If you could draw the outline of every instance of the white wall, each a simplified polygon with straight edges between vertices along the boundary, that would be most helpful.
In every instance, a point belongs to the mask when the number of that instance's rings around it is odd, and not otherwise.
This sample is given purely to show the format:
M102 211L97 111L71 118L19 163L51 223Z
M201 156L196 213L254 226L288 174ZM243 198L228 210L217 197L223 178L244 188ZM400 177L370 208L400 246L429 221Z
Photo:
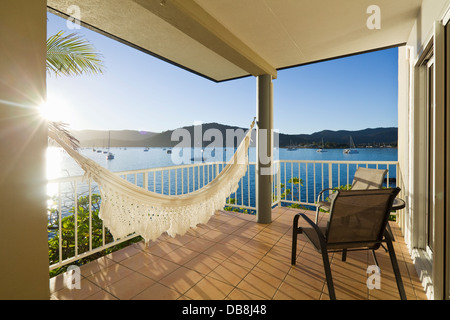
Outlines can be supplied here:
M436 83L436 114L439 115L436 120L437 134L435 138L436 145L435 188L437 192L432 202L436 209L435 227L436 239L435 252L428 257L424 248L424 228L425 224L424 215L426 208L428 191L426 187L427 173L426 167L427 163L426 144L427 131L425 118L426 114L424 90L422 75L423 70L418 67L418 63L428 44L435 44L438 37L442 43L442 31L439 36L439 26L435 31L435 21L441 20L450 5L450 0L424 0L415 24L410 34L406 47L399 49L399 98L398 102L399 120L399 160L407 201L407 207L401 221L401 225L410 250L423 283L426 288L429 298L442 299L444 295L443 289L444 265L443 260L445 256L443 238L445 231L442 225L443 218L445 214L440 190L444 183L442 174L445 164L440 144L444 141L442 128L445 123L438 117L443 114L445 104L443 100L443 75L439 70L443 69L442 58L440 64L436 61L437 76Z

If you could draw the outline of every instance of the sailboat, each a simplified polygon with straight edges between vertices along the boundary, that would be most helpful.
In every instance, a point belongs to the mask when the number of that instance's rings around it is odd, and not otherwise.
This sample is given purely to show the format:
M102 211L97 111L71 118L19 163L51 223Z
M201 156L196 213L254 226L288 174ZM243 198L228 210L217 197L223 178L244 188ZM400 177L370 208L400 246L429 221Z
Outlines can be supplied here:
M204 153L203 140L201 140L201 148L200 150L201 156L195 156L195 152L195 148L193 148L194 155L192 158L191 156L191 161L198 162L205 162L206 160L205 156L204 158Z
M294 151L298 149L292 145L292 141L291 139L290 144L287 150L290 151Z
M110 147L110 130L109 132L109 136L108 149L108 153L106 157L107 160L111 160L114 159L114 155L109 151Z
M316 150L318 152L326 152L326 150L324 150L324 142L322 137L322 145L320 149Z
M191 157L191 161L198 162L203 162L207 159L204 156L204 150L202 145L202 148L200 150L201 156L197 156ZM194 152L195 154L195 150L194 148Z
M359 153L357 149L356 151L356 148L352 138L352 136L350 136L350 148L346 149L344 149L344 154L355 154Z

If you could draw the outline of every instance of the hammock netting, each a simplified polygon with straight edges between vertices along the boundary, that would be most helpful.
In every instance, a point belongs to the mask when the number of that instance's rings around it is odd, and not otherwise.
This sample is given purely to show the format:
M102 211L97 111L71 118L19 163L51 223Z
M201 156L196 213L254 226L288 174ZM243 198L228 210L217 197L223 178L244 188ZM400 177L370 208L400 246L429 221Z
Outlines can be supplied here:
M147 242L156 240L164 232L173 237L185 234L189 229L194 228L199 224L206 224L216 211L224 208L227 197L238 189L240 179L246 174L248 162L248 151L251 139L251 134L255 121L253 121L252 125L233 156L219 174L209 183L196 191L181 195L166 195L153 192L135 185L103 167L96 162L84 156L74 149L59 135L55 131L49 130L49 137L59 144L80 166L85 172L84 179L92 179L98 184L102 200L99 215L108 229L116 240L126 237L132 234L140 235Z

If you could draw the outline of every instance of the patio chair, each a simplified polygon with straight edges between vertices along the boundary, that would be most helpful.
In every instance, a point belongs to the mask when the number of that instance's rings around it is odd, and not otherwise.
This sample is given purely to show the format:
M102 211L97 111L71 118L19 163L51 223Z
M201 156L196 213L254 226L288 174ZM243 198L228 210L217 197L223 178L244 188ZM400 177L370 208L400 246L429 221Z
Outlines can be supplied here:
M358 190L377 189L381 188L386 175L388 171L387 169L375 169L360 167L358 167L355 173L351 187L351 190ZM329 212L330 208L330 203L331 199L335 196L335 193L331 193L329 196L329 201L322 199L322 201L320 200L323 196L326 191L336 191L333 189L327 188L322 190L317 197L316 208L316 212L315 223L318 223L319 212L321 208L322 209Z
M316 224L303 213L296 214L293 221L293 230L291 264L296 265L297 234L304 234L313 245L322 255L323 262L330 299L335 300L336 298L332 277L328 253L335 252L343 252L343 256L347 251L366 250L376 251L382 244L386 242L401 299L406 301L406 296L400 272L390 234L386 229L386 227L393 202L400 190L399 188L387 188L389 189L366 190L345 190L337 191L331 203L329 220L326 227L320 227ZM298 227L300 217L307 222L308 227Z

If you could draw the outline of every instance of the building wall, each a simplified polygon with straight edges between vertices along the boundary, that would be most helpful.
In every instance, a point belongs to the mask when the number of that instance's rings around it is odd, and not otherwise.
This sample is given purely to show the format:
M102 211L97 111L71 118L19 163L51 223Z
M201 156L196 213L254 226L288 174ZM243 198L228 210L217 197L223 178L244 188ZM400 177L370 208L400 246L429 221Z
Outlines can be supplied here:
M403 179L407 202L407 208L403 214L401 221L406 240L420 276L429 298L438 299L448 298L448 287L444 286L444 282L449 273L444 261L448 254L448 248L445 243L445 234L449 232L444 228L447 214L444 192L446 183L443 174L447 168L445 152L447 142L445 138L445 103L444 72L445 58L443 26L434 22L442 20L450 5L450 0L424 0L415 24L411 31L407 45L399 50L399 159L401 175ZM427 180L428 176L427 167L428 155L425 150L427 133L426 87L424 81L424 67L420 66L425 53L430 46L434 46L436 63L435 90L436 97L435 108L436 117L435 121L434 184L433 182L434 197L431 199L435 214L435 248L432 254L427 254L426 250L425 227L425 214L428 198Z
M46 0L16 0L12 1L2 1L0 15L0 199L0 299L49 299L49 285L46 198L45 153L47 145L47 125L39 115L38 106L45 99L46 91Z

